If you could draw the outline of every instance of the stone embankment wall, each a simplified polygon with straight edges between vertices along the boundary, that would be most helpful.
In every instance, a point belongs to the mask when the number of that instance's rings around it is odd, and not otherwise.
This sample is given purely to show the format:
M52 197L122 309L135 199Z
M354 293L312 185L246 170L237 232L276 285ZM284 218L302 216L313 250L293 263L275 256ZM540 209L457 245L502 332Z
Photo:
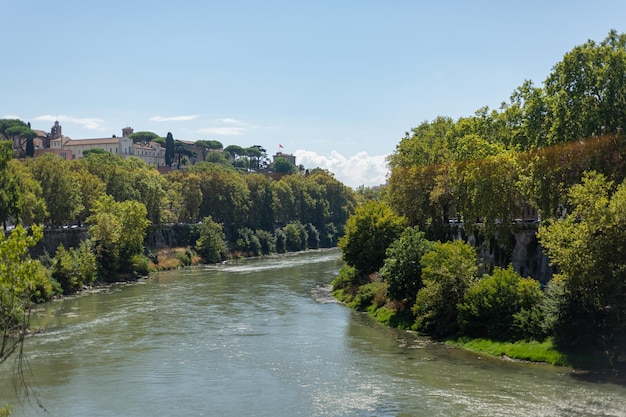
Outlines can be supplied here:
M149 250L156 250L169 247L180 247L194 245L199 236L196 225L178 224L153 226L148 229L144 243ZM88 227L80 227L78 228L44 228L44 238L34 247L29 251L32 257L37 258L45 254L54 255L59 245L63 245L66 248L77 248L81 242L88 238Z
M543 252L541 245L536 236L537 230L537 224L521 224L505 239L498 235L488 240L481 238L478 232L464 236L461 231L458 237L469 243L477 249L479 258L487 266L497 266L505 268L511 264L516 272L525 277L531 277L545 284L551 279L554 272L553 268L549 265L549 259Z

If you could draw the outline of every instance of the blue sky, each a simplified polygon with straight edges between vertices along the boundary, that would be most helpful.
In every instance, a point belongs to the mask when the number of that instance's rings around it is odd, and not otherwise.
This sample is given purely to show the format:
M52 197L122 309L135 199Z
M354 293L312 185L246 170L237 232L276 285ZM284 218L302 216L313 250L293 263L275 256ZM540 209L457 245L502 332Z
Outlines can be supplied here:
M611 29L626 32L626 1L531 1L517 2L477 1L277 1L132 1L0 0L1 30L4 57L0 72L0 117L19 117L37 129L48 130L58 118L66 136L77 139L118 135L127 126L187 140L209 139L242 146L263 145L272 155L281 146L307 168L325 167L348 186L375 185L385 182L385 156L394 151L404 132L440 115L455 118L472 115L481 106L496 108L527 78L540 85L566 52L590 39L601 41Z

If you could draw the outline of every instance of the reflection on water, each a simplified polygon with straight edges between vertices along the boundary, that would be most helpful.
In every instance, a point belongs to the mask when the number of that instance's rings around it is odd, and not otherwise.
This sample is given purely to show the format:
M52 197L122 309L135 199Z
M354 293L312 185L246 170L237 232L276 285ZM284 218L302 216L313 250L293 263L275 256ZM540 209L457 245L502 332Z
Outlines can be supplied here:
M329 284L338 269L338 250L254 260L157 274L141 284L116 286L40 307L36 324L45 330L28 340L28 355L40 401L48 410L47 414L34 407L15 407L13 416L144 416L167 415L204 416L527 416L626 416L626 388L615 384L601 384L575 378L565 369L487 359L377 324L365 315L348 310L329 297ZM0 403L16 403L9 376L10 370L5 365L0 378Z

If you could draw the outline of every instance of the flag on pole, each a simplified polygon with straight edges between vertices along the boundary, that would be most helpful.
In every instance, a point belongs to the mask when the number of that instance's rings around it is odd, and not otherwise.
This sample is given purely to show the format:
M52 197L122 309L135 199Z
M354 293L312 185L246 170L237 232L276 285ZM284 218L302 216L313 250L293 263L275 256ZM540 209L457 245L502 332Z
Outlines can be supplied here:
M281 144L279 144L279 148L283 148L283 145Z

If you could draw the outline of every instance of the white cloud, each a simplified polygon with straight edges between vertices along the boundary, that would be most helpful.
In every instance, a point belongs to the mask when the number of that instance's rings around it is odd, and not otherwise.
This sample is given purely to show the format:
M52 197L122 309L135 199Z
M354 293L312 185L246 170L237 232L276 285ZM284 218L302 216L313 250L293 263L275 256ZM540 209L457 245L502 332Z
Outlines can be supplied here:
M294 152L297 164L301 164L307 168L323 168L333 173L337 179L346 185L355 188L361 185L370 186L385 184L388 170L386 159L387 155L377 155L371 156L366 152L358 152L357 154L347 157L335 151L331 152L330 156L320 155L312 151L298 150Z
M232 118L223 118L215 120L218 121L216 122L227 124L234 124L245 125L246 123L236 119Z
M252 125L244 121L233 118L222 118L214 120L216 126L199 129L195 131L196 133L220 136L237 136L243 134L250 129L257 128L257 126Z
M166 117L158 116L154 116L149 119L151 121L159 122L170 121L188 121L196 119L200 116L196 115L183 115L181 116L174 116Z
M196 130L197 133L214 135L223 136L234 136L243 134L246 128L238 127L210 127L212 128L207 128Z
M42 121L48 121L52 122L56 121L63 122L78 124L84 128L91 130L96 130L101 131L105 130L104 124L104 120L96 118L77 118L72 116L64 115L59 115L55 116L51 115L43 115L35 118L35 120Z

